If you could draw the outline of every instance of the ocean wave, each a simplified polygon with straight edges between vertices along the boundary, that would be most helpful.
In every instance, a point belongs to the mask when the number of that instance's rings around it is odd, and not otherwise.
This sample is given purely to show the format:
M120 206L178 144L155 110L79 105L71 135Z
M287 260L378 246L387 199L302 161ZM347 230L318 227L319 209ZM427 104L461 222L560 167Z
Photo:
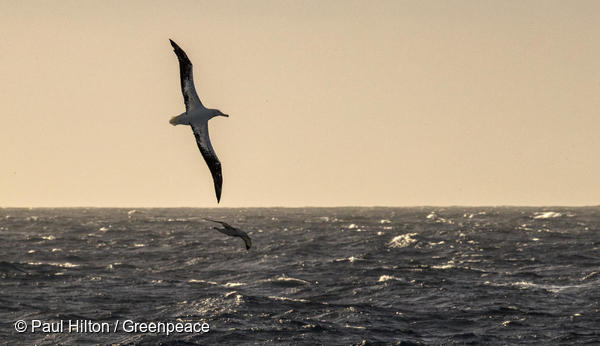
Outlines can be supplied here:
M228 298L232 296L236 299L235 300L236 305L240 305L240 304L244 303L243 295L238 293L237 291L232 291L224 294L224 298Z
M127 213L128 219L131 220L135 218L138 218L143 216L144 212L133 209L134 210L129 210Z
M383 275L381 276L380 276L377 282L384 282L393 280L398 281L405 281L404 279L389 275Z
M418 234L416 233L408 233L406 234L399 235L390 240L389 244L388 242L389 247L396 248L401 248L406 247L418 241L412 237Z
M169 218L165 221L168 222L186 222L190 220L187 218Z
M533 282L527 281L521 281L505 283L495 283L487 281L483 284L492 286L503 287L510 286L525 290L528 289L539 289L544 290L548 292L555 293L561 293L564 291L574 290L578 290L588 288L595 287L595 282L590 282L586 283L577 285L564 285L542 284L538 284Z
M199 342L209 344L279 343L289 340L301 344L340 344L381 343L443 344L450 342L476 344L555 343L594 344L598 335L580 332L595 330L600 269L593 260L600 249L598 234L599 207L568 208L542 207L486 208L488 215L481 215L475 207L443 208L235 209L144 209L145 216L128 221L126 209L71 209L9 210L13 218L6 220L0 214L1 249L6 256L0 263L0 301L7 316L45 320L74 319L192 322L203 321L210 323L211 333L159 335L150 333L85 335L85 339L94 344L175 344ZM201 216L235 220L240 228L254 230L258 248L249 252L227 251L213 243L231 242L218 233L198 232ZM10 344L81 344L81 334L15 333L13 327L0 330L0 339ZM532 219L546 210L562 213L562 218ZM27 215L40 215L37 223L23 221ZM438 217L454 220L454 225L435 222ZM188 223L168 223L172 220L187 218ZM329 223L317 219L328 215ZM558 318L562 328L553 328ZM41 239L52 235L56 240ZM147 247L134 248L137 243Z
M73 268L81 266L79 264L75 264L68 262L61 263L55 262L27 262L28 265L37 266L46 265L59 267L66 268Z
M564 216L561 213L552 211L547 211L545 212L535 212L533 218L534 219L547 219L558 218Z
M345 328L349 328L363 330L367 328L363 326L352 326L347 324L346 323Z
M599 272L594 272L596 271L592 272L586 275L579 280L584 281L585 281L596 276L598 276Z
M285 301L290 301L295 302L308 303L309 301L305 299L295 298L284 297L278 296L269 296L267 297L274 300Z
M434 265L430 268L437 269L450 269L455 268L454 260L453 262L452 260L444 264L438 265Z
M19 264L15 263L8 262L4 261L0 261L0 272L18 271L23 273L27 273L28 272L20 268Z
M204 283L214 285L218 285L218 283L213 281L208 281L200 279L191 279L186 282L191 283Z
M425 218L433 221L437 223L454 224L454 221L450 219L445 218L440 216L434 211L431 211Z
M351 263L355 262L356 260L360 260L362 259L352 256L351 256L347 258L338 258L333 261L336 262L342 262L347 261Z
M280 276L282 277L276 277L276 278L261 280L257 282L262 283L269 283L284 287L292 287L311 284L310 283L310 282L300 279L291 277L284 276Z

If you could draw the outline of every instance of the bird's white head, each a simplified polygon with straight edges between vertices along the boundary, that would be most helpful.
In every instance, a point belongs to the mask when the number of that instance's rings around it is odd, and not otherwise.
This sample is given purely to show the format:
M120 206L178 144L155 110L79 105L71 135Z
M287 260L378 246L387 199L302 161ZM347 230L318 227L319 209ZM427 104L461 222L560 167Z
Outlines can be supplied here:
M213 117L220 116L229 117L229 115L227 114L222 113L220 110L216 109L210 109L210 115L211 119Z

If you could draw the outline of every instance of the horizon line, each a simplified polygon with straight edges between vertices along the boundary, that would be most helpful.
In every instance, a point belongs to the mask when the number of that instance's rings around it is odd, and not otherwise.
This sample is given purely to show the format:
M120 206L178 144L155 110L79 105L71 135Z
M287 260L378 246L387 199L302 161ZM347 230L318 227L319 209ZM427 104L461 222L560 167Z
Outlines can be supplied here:
M317 208L325 209L346 208L587 208L600 207L600 204L592 205L580 204L582 205L542 205L526 204L520 205L516 204L478 205L462 205L458 204L454 205L435 205L347 205L325 206L258 206L243 206L221 207L217 206L213 207L199 206L0 206L0 209L294 209Z

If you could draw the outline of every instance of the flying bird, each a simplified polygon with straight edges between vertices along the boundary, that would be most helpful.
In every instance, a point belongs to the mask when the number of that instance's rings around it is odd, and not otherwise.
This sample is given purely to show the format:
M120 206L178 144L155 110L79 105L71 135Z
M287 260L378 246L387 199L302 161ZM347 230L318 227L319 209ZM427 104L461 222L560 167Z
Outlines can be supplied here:
M218 204L220 202L222 186L222 171L221 164L210 142L208 127L208 120L214 117L219 116L229 117L217 109L209 109L204 106L200 100L196 92L193 79L192 64L186 54L174 41L169 40L177 56L179 62L181 85L186 111L179 115L171 118L170 123L173 125L187 125L191 126L193 132L198 146L203 157L210 170L213 180Z
M247 250L249 250L252 244L251 240L247 233L224 222L208 219L205 218L204 220L213 222L218 223L224 226L224 228L220 228L214 227L212 228L220 232L229 236L234 236L242 238L244 240L246 247Z

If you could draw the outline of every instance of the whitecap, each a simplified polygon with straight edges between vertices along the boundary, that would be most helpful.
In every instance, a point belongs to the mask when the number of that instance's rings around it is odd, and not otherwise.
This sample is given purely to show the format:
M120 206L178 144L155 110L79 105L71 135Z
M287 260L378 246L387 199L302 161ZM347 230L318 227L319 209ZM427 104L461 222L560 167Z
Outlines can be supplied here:
M594 272L596 271L592 272L586 275L579 280L583 281L587 280L599 274L599 272Z
M346 258L339 258L334 260L334 262L340 262L349 261L351 263L355 262L355 261L360 259L353 256Z
M359 329L362 330L367 328L363 326L351 326L347 324L344 326L347 328Z
M46 236L42 236L42 239L49 240L53 240L57 239L54 237L56 236L50 235Z
M561 213L557 212L549 211L545 211L547 212L535 212L533 218L534 219L543 219L558 218L563 216Z
M403 281L403 279L393 276L387 275L384 275L380 276L377 282L384 282L392 280L401 281Z
M304 280L291 277L280 277L276 278L276 281L283 282L293 282L305 284L309 284L309 282Z
M63 263L50 263L48 264L53 265L65 268L71 268L78 267L81 265L70 263L71 262L67 262Z
M507 284L505 283L491 283L487 281L483 284L494 286L510 286L517 287L521 289L542 289L549 292L554 293L560 293L567 290L577 290L583 288L587 288L596 286L594 282L590 282L577 285L559 285L541 284L537 284L532 282L524 281L512 282Z
M530 225L524 224L520 224L522 225L518 226L518 229L526 231L531 231L534 229L528 226Z
M437 223L443 223L450 224L454 224L454 221L450 219L447 219L443 217L438 216L435 211L433 211L425 217L428 219L435 221Z
M35 266L42 265L47 265L60 267L65 268L72 268L79 267L79 265L68 262L62 263L52 262L48 263L38 262L29 262L26 264L33 265L37 265Z
M234 295L235 300L235 304L238 305L242 304L244 302L243 297L243 296L236 291L232 291L227 293L224 295L224 298L229 298L229 297Z
M430 268L437 269L448 269L455 268L454 261L451 260L445 264L439 265L435 265Z
M416 242L417 240L412 237L418 234L416 233L408 233L406 234L399 235L391 239L391 240L388 244L389 246L393 248L402 247L406 247Z
M228 292L224 294L224 297L227 298L232 295L237 293L237 291L230 291L232 292Z
M213 285L218 285L218 283L213 281L209 281L198 279L192 279L188 280L188 283L205 283Z
M132 210L127 211L128 219L131 219L141 214L143 214L143 212L134 209Z
M245 283L237 282L233 282L229 283L229 282L224 285L226 287L236 287L246 285Z
M178 218L172 219L174 218L169 218L168 217L167 222L186 222L189 220L186 218Z
M391 222L391 220L386 219L382 219L378 222L380 222L380 224L390 224Z
M297 302L308 303L309 301L305 299L290 298L286 297L274 296L268 296L269 299L284 301L290 301Z

